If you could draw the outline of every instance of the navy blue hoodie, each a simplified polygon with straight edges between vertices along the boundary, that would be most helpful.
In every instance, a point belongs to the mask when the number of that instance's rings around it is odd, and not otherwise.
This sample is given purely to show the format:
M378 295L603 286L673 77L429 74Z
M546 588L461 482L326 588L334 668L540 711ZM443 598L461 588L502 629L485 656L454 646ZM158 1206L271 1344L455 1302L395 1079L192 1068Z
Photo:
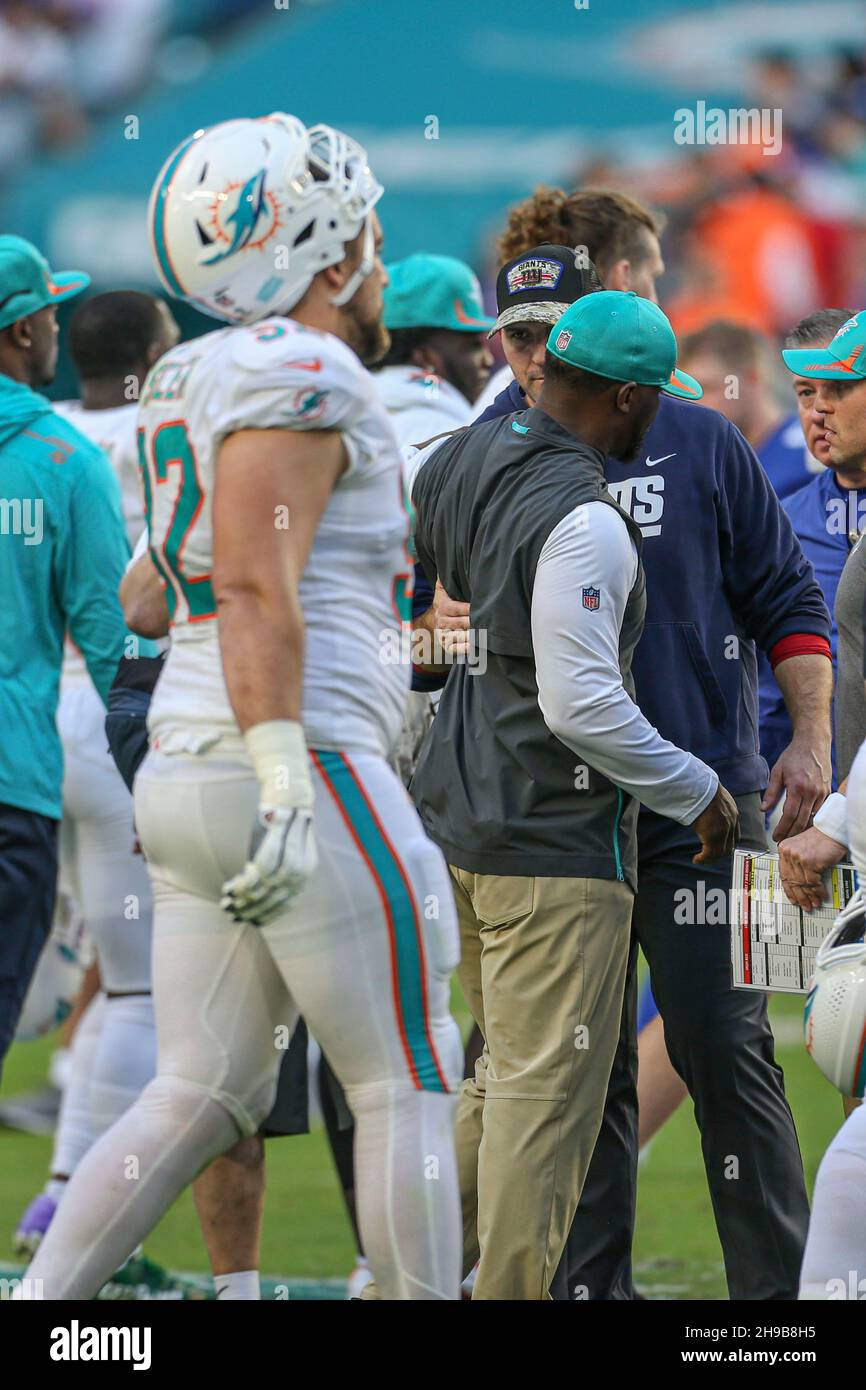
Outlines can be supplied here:
M738 430L718 412L662 394L657 417L646 437L639 462L627 465L609 457L605 470L611 492L642 529L647 599L646 625L632 662L637 701L644 713L665 737L709 763L733 796L765 789L768 767L759 750L756 645L767 653L782 637L799 632L830 637L830 616L810 565L756 455ZM513 381L475 423L525 408L525 397Z

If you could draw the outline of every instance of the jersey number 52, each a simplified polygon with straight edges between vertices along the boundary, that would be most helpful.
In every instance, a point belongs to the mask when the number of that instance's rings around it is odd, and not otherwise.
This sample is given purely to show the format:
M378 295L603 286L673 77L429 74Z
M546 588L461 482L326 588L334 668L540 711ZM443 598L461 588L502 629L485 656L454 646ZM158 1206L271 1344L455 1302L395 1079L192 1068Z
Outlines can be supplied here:
M176 621L179 598L187 606L186 620L194 623L217 615L210 573L189 574L184 570L184 548L201 510L203 497L195 455L184 421L176 420L160 424L149 439L144 429L138 430L138 452L143 484L152 559L166 586L166 596L171 622ZM158 488L170 482L173 502L167 526L162 522L166 508L159 506L160 518L156 517L154 486Z

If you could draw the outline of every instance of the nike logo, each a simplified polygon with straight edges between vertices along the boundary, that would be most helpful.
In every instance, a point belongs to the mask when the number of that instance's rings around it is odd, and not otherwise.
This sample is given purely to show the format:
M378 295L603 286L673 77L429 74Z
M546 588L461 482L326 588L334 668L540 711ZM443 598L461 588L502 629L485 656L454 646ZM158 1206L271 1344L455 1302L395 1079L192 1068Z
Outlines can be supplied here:
M671 454L654 459L646 457L645 462L646 466L651 467L676 456L676 453L669 453Z

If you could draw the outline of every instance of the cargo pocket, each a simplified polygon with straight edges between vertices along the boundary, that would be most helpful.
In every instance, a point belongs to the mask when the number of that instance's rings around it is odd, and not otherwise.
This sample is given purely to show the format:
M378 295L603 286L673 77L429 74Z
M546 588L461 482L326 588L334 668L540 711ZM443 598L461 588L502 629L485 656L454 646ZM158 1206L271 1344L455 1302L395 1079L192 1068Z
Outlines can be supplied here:
M500 926L528 915L533 909L535 879L531 877L480 875L476 876L473 897L473 905L477 918L485 925L493 927Z

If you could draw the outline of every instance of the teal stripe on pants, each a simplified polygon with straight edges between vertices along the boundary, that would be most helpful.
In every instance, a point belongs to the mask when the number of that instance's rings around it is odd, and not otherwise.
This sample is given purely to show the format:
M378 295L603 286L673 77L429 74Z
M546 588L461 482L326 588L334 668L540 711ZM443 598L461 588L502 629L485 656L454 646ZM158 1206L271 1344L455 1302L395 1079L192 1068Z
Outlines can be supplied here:
M420 939L420 923L417 918L415 905L395 854L383 835L342 754L320 750L315 756L337 799L342 806L390 908L390 927L397 980L397 998L398 1020L417 1083L421 1089L443 1091L447 1089L430 1041Z

